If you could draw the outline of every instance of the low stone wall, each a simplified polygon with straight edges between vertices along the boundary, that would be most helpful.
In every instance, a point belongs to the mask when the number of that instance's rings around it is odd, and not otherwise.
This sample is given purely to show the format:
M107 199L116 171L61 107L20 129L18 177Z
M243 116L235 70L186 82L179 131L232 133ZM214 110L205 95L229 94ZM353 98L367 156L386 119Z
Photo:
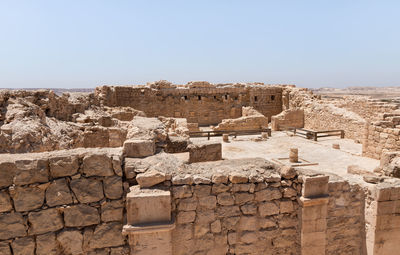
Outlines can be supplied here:
M26 155L22 154L13 155L12 159L6 155L2 155L0 162L0 254L35 254L39 255L64 254L130 254L125 238L121 233L124 216L124 201L125 197L123 189L121 159L121 150L89 150L79 149L68 151L62 151L51 153L30 154Z
M245 175L233 175L229 176L219 175L214 175L212 183L206 184L172 185L174 213L176 217L176 228L173 232L173 254L197 254L299 254L299 248L299 216L297 210L299 206L297 200L299 185L296 180L289 180L281 181L279 176L268 178L259 183L249 182Z
M265 116L260 113L254 109L250 107L243 107L243 112L244 112L243 116L235 119L223 119L221 123L217 126L212 129L215 130L233 130L237 131L244 130L256 130L268 127L268 117Z
M271 122L272 130L276 131L284 129L288 127L301 128L305 127L304 126L304 111L300 109L292 109L290 110L286 110L279 114L271 117Z
M363 143L363 156L379 159L381 158L381 154L385 151L400 151L400 114L388 114L383 116L383 120L370 123L366 123L363 130L364 132L362 143Z

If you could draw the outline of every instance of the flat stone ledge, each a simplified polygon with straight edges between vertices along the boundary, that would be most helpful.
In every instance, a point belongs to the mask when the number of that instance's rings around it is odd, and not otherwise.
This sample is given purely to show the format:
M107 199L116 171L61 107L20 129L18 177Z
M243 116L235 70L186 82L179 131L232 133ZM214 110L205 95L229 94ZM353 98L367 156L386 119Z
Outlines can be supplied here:
M170 231L174 229L176 225L174 221L169 221L171 222L158 222L143 224L128 225L124 225L123 228L122 232L124 235L139 234L146 234L153 233L166 232Z
M330 196L326 195L325 196L313 198L300 197L300 204L305 207L312 206L328 204L329 202L329 197Z

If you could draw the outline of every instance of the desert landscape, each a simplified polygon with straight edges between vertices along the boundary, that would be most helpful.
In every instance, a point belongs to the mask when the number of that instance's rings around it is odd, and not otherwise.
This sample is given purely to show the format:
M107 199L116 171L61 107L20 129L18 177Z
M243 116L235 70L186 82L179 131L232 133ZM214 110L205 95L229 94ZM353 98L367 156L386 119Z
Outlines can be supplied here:
M254 83L234 83L214 84L204 81L175 84L163 80L142 85L100 86L92 90L0 90L0 254L8 255L93 254L325 254L398 254L400 233L400 117L399 88L305 89L294 85Z

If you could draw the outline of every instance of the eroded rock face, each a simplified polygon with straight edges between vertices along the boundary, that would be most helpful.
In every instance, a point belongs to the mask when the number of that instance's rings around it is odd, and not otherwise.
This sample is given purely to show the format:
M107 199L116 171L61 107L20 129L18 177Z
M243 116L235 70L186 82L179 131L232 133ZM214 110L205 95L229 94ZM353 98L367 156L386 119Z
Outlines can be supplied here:
M381 157L380 166L386 176L391 176L395 177L400 178L400 152L384 152Z

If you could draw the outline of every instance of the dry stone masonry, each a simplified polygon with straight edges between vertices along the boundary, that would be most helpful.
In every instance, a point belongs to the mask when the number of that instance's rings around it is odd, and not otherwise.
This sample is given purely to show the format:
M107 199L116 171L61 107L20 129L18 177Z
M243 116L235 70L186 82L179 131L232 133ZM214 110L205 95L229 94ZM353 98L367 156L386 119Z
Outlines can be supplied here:
M29 91L0 91L0 255L150 255L154 254L189 255L289 254L298 255L325 254L396 255L400 249L400 118L399 105L357 96L330 97L313 94L310 90L288 85L266 85L258 83L212 84L205 82L191 82L180 86L163 80L143 85L127 86L100 86L92 93L74 93L58 95L49 90ZM305 128L317 131L343 129L347 139L312 141L296 137L286 132L289 128ZM316 145L329 152L329 157L320 161L333 165L334 171L327 170L315 160L321 151L312 149ZM336 161L345 161L348 154L362 166L352 162L344 167ZM194 137L192 132L201 131L220 137ZM363 168L375 163L375 170ZM272 134L265 132L266 128L272 128ZM306 161L311 155L316 162ZM259 133L248 135L250 131Z

